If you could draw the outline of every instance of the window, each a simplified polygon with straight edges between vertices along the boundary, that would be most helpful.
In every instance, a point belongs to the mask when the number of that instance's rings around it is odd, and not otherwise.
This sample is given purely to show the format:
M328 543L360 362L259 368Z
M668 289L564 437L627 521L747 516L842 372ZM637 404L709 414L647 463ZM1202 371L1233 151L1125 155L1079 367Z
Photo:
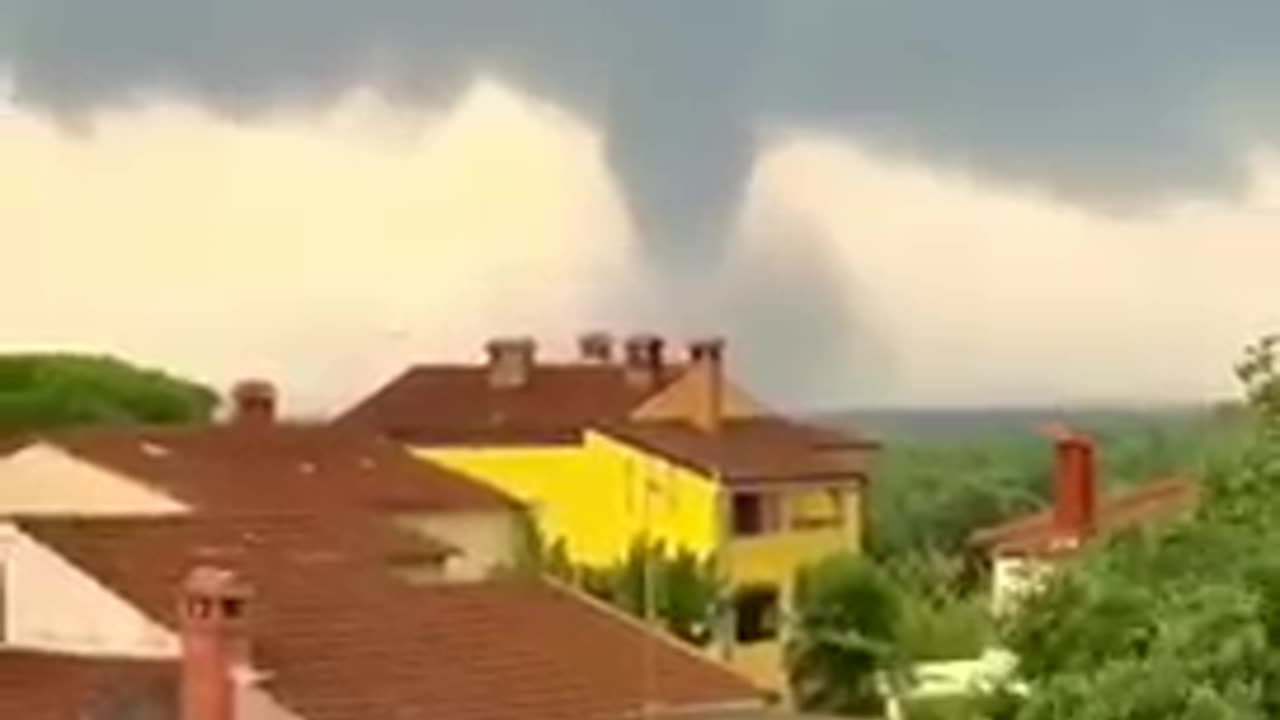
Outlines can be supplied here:
M778 528L778 499L776 495L763 493L735 493L732 497L732 528L734 536L752 536L775 532Z
M764 585L744 587L736 593L734 601L735 637L738 642L746 644L767 641L777 638L779 625L779 593L776 587Z
M809 530L841 527L844 522L844 499L840 490L834 489L803 491L791 496L791 508L790 527L795 530Z

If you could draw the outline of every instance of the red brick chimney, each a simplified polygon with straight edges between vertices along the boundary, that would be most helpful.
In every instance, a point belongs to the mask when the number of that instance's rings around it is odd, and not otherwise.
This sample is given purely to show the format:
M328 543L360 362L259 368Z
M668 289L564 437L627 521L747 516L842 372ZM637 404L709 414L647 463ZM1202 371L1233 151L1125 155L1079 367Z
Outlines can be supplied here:
M724 340L720 338L705 338L692 341L689 345L689 361L694 372L699 373L700 396L694 409L694 423L705 432L716 433L720 431L723 422L724 370Z
M613 339L611 335L605 332L597 331L583 334L579 339L579 354L582 361L593 364L610 364L613 359Z
M1072 432L1064 428L1056 428L1053 433L1055 445L1055 490L1054 523L1059 535L1078 541L1086 540L1096 530L1097 484L1094 446L1090 437Z
M232 390L232 409L231 420L233 424L251 426L268 426L275 423L277 411L277 391L271 382L259 379L247 379L236 383Z
M637 334L627 338L624 345L625 354L624 363L624 370L626 381L630 386L639 390L651 390L656 389L662 378L664 366L664 341L660 336L649 334Z
M488 355L489 385L496 389L512 389L526 386L530 380L536 360L536 342L531 338L521 337L519 338L497 338L487 342L486 349Z
M189 573L180 585L178 615L182 653L180 689L181 705L181 720L235 720L235 683L232 670L249 664L249 612L252 593L248 585L233 571L200 565Z

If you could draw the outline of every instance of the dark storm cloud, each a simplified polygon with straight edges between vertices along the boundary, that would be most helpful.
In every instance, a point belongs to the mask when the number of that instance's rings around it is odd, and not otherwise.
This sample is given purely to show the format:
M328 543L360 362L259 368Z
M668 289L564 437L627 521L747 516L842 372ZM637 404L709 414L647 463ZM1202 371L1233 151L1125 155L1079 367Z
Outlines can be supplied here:
M1240 152L1250 141L1280 137L1274 94L1280 71L1280 4L1274 0L1076 0L1072 2L892 0L448 0L0 0L0 60L15 70L19 102L73 122L91 108L129 99L138 90L166 91L240 117L273 105L321 103L352 86L371 83L404 102L445 102L479 72L490 72L583 114L605 132L609 156L655 263L678 275L713 266L763 131L795 126L832 130L876 148L1002 180L1020 181L1094 208L1133 213L1169 196L1231 193L1243 182ZM752 318L769 343L779 346L784 329L804 333L808 346L859 330L842 305L848 279L820 275L821 258L811 253L809 282L785 278L787 304L730 308Z
M1280 4L1270 0L1021 2L1017 0L854 2L843 0L544 0L540 2L404 0L0 0L1 53L15 65L23 101L70 113L152 86L185 93L230 112L247 112L266 104L324 99L358 82L371 81L404 98L440 100L482 70L491 70L583 112L603 125L629 201L656 244L710 243L750 164L754 131L776 122L827 126L893 149L1043 186L1075 200L1114 207L1136 207L1169 194L1230 191L1240 180L1239 138L1221 130L1221 110L1249 118L1274 87L1280 68ZM1266 134L1276 126L1260 122L1246 129Z

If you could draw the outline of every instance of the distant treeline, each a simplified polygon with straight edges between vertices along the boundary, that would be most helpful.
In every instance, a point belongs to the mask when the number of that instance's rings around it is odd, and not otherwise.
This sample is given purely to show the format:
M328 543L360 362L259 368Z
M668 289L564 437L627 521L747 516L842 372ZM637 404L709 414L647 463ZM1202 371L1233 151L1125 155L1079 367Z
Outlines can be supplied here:
M924 551L958 554L973 529L1043 506L1050 500L1051 444L1038 430L1050 422L1060 422L1092 435L1098 444L1100 479L1106 489L1173 475L1200 477L1214 462L1238 449L1244 424L1241 415L1230 406L1206 406L1150 409L1061 409L876 410L823 417L822 422L868 434L886 443L872 482L869 517L871 546L878 556L887 557Z

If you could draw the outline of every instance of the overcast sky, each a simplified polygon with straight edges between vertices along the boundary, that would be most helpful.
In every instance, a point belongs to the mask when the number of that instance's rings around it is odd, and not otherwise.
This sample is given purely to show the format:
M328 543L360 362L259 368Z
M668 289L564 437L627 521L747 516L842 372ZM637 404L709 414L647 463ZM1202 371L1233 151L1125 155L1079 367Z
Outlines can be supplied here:
M493 333L536 332L561 353L582 328L649 328L680 336L713 329L729 333L734 365L770 399L793 406L1184 400L1231 392L1230 366L1245 342L1280 325L1280 85L1280 5L1273 1L1079 0L1071 3L784 0L468 0L0 0L0 238L9 272L0 292L0 343L9 348L68 347L112 350L221 384L246 372L278 377L295 409L316 410L349 400L410 361L467 358Z

